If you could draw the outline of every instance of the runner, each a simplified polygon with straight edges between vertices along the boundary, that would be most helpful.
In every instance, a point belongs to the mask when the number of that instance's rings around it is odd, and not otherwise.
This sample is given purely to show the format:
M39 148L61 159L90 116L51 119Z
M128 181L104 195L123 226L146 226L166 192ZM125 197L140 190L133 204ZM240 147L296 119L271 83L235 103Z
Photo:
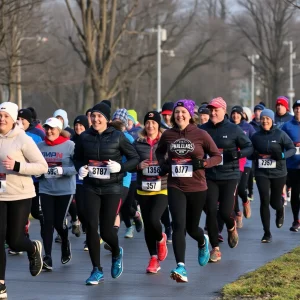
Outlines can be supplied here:
M279 96L276 101L276 106L275 123L277 127L281 129L284 124L285 123L293 119L293 117L289 112L289 100L287 97L283 96Z
M165 129L169 129L172 128L172 123L170 121L173 110L174 104L173 102L165 102L162 107L161 115L162 117L161 124L161 128Z
M293 214L294 219L289 231L298 232L300 227L299 216L300 202L299 198L300 194L300 151L299 152L300 142L300 100L297 100L293 106L294 116L292 120L287 122L283 125L282 130L287 133L287 134L292 140L296 148L296 154L293 156L287 159L288 178L292 188L291 193L291 206Z
M199 115L200 125L207 123L209 119L209 109L207 108L207 104L204 104L200 106L198 111Z
M160 220L168 205L167 190L167 176L159 177L159 168L155 153L160 138L163 131L160 127L161 121L159 113L155 111L149 111L144 118L144 127L134 145L140 157L140 162L138 166L137 179L137 193L138 201L140 205L145 227L145 239L150 256L150 260L146 272L149 273L157 273L160 269L159 261L163 261L167 257L168 251L166 243L167 242L167 238L166 234L162 232L162 228Z
M64 130L70 133L71 138L73 137L75 133L73 129L69 127L69 123L68 116L66 111L62 109L59 109L54 112L53 117L57 118L62 122L63 126L63 130Z
M93 107L91 117L92 123L92 127L80 135L76 145L74 158L75 164L80 176L84 178L85 209L87 222L87 228L86 237L93 268L91 275L86 281L86 285L92 285L100 283L104 279L102 268L100 262L100 248L98 230L100 220L100 234L102 238L112 249L112 261L111 274L113 278L117 278L123 273L123 249L119 245L117 233L113 229L115 218L118 213L122 188L122 181L124 173L135 168L139 162L139 158L134 148L126 138L124 134L114 128L109 126L110 114L110 107L104 103L100 103ZM122 155L126 156L127 161L122 164Z
M276 227L281 228L284 222L284 204L281 195L283 187L286 181L287 172L285 159L291 157L295 154L296 150L291 140L285 132L276 127L274 120L274 111L265 108L260 115L261 121L261 129L253 135L251 139L255 150L252 156L255 161L255 176L261 202L260 209L261 218L264 230L264 234L261 240L262 243L268 243L272 241L272 236L270 230L270 213L269 204L276 212Z
M207 222L208 232L212 249L210 256L210 261L215 262L221 260L221 253L219 247L217 218L218 206L220 216L226 224L228 235L228 243L231 248L235 248L238 243L238 233L236 227L236 223L232 215L234 204L234 197L240 175L239 164L239 159L252 154L253 149L250 140L244 133L240 127L232 123L225 117L227 105L223 98L219 97L211 100L208 106L210 110L210 120L205 124L199 127L208 132L216 144L223 158L221 163L217 166L206 170L207 183L208 187L206 206L207 212Z
M250 123L252 125L255 130L255 131L259 131L260 129L260 116L261 112L266 108L263 105L259 104L254 107L254 117Z
M199 225L200 218L203 207L206 201L206 193L207 187L204 169L209 168L221 162L221 156L215 144L209 135L202 130L198 129L193 120L195 102L191 100L180 100L175 103L171 121L174 127L164 132L161 137L156 152L156 156L161 167L160 176L168 174L168 199L173 225L173 246L177 267L171 271L171 278L179 282L187 282L188 280L185 265L185 237L186 231L198 244L198 263L202 266L206 265L209 259L208 239ZM205 153L209 154L210 158L204 160ZM169 156L166 160L166 154Z
M32 122L33 126L43 131L44 131L44 129L41 124L41 121L38 119L36 110L32 107L28 107L27 109L29 109L31 111L32 115Z
M43 126L45 128L46 136L44 141L37 145L48 163L48 169L43 176L40 177L39 189L41 205L43 216L43 220L41 228L41 233L45 251L45 255L43 259L43 269L49 271L53 270L52 257L53 229L55 228L62 240L61 249L61 263L66 264L72 259L71 246L68 236L68 228L66 225L66 218L69 207L75 193L76 183L75 175L76 171L72 161L74 149L74 142L69 140L70 133L62 129L62 122L58 119L53 117L46 120Z
M35 196L35 190L31 176L41 174L47 171L47 164L34 142L16 122L18 114L18 106L10 102L4 102L0 104L0 138L1 142L0 151L0 236L0 298L7 298L5 282L6 257L5 252L5 240L14 251L26 251L28 254L30 272L32 276L36 276L41 272L42 266L42 245L40 241L31 241L24 233L24 228L28 219L31 205L31 198Z

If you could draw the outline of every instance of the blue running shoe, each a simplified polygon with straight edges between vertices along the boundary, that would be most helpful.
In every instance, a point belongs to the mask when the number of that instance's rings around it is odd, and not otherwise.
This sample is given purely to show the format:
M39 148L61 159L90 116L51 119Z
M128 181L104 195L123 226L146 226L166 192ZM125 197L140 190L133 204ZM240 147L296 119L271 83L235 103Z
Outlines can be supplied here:
M205 234L204 233L205 245L203 247L198 249L198 261L200 266L205 266L208 262L210 257L209 246L208 248L209 243L208 236Z
M120 277L123 271L123 249L124 248L120 247L120 253L118 257L112 257L112 261L111 274L112 278L116 279L116 278Z
M184 265L178 263L177 268L176 268L171 271L170 277L174 280L179 283L183 283L188 282L187 273Z
M98 267L94 267L92 273L91 271L91 275L86 281L86 285L96 285L104 281L104 277L103 272L98 269Z

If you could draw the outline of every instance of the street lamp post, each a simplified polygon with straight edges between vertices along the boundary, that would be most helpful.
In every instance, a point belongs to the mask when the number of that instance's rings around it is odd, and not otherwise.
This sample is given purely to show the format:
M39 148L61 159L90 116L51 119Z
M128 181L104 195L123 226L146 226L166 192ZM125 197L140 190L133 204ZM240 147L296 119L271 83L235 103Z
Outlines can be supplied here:
M255 60L259 59L259 55L255 54L248 56L248 60L249 58L251 62L251 108L252 112L254 110L255 94Z
M22 93L21 74L21 45L22 41L27 40L36 40L37 42L38 43L43 42L43 43L48 41L49 40L45 37L38 36L34 37L21 37L18 42L17 47L18 54L17 73L17 102L19 109L21 109L23 104L22 103Z
M293 61L296 57L296 53L293 50L293 41L291 40L289 41L284 41L284 45L290 46L289 47L289 53L290 75L290 86L288 91L288 95L290 100L290 109L291 113L293 111L292 106L293 108L293 98L295 97L295 93L293 85L293 69L294 65Z

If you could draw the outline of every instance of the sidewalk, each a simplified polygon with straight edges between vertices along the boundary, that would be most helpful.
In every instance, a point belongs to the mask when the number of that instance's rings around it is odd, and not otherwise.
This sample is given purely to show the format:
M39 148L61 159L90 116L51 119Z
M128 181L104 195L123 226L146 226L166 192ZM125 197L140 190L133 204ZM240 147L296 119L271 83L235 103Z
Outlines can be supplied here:
M220 289L227 283L234 281L241 275L253 270L286 252L300 244L300 233L294 233L289 231L292 221L290 202L286 208L286 218L284 226L278 230L275 225L275 211L271 210L271 229L273 237L273 243L263 245L260 241L263 235L259 212L259 198L256 190L254 201L252 203L252 218L244 221L244 228L239 230L240 241L236 249L230 249L227 243L227 234L224 230L225 243L221 244L222 260L215 264L211 263L204 267L199 266L197 260L197 243L188 237L187 241L186 264L189 282L185 284L178 284L169 278L169 271L176 266L173 253L172 245L169 245L169 254L166 260L161 263L162 270L156 275L147 275L145 271L149 257L144 240L143 233L136 233L133 239L123 239L124 227L120 233L120 244L124 249L124 272L119 279L112 279L110 275L111 255L101 246L102 252L101 256L105 279L104 283L97 286L85 286L84 282L91 271L91 265L88 253L83 251L84 234L80 238L70 235L73 257L71 262L63 267L60 262L60 244L53 244L53 257L54 271L48 273L42 272L36 279L29 275L27 255L8 257L6 281L9 300L59 300L68 299L72 300L97 299L120 299L124 300L157 299L215 299L219 294ZM33 220L30 229L31 239L40 239L39 232L39 224Z

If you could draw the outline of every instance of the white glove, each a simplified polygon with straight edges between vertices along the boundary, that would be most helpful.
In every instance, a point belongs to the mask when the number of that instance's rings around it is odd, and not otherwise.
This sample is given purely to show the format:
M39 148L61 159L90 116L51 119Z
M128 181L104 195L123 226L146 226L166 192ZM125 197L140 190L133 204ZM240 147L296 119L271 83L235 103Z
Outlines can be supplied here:
M107 164L107 169L108 169L110 173L116 173L120 172L121 168L121 166L118 162L110 160L109 161Z
M83 178L87 176L89 172L87 166L84 166L80 168L79 171L79 175L82 179Z
M55 167L54 169L55 171L54 172L58 175L63 175L63 168L61 167Z

